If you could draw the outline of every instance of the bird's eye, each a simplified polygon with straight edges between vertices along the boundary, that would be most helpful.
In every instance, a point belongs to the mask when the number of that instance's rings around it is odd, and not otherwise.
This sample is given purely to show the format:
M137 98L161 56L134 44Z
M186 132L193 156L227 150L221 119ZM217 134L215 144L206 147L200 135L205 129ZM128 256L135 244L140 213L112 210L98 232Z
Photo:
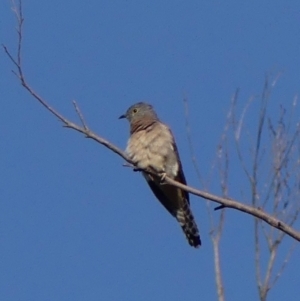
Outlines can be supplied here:
M137 113L138 110L135 108L133 110L134 115L136 113Z

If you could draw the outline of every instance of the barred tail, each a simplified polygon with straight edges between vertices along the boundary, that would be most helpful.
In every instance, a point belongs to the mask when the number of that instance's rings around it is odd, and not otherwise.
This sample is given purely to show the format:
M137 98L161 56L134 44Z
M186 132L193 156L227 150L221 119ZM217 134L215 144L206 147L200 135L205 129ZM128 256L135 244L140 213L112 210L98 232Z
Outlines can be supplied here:
M198 229L192 213L188 203L186 202L183 207L177 210L176 214L176 218L183 230L190 245L196 248L198 248L201 244L201 240L200 238Z

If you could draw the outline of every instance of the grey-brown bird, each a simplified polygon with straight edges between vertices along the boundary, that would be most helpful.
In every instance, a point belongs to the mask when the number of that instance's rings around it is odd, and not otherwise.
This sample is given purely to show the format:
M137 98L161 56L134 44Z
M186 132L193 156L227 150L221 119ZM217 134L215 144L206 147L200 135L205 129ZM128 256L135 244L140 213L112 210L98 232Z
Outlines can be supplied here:
M150 187L155 196L170 213L170 214L176 218L183 230L190 245L194 247L199 247L201 243L199 232L190 208L189 198L189 194L185 191L176 187L162 182L162 175L166 175L171 178L186 185L186 182L175 141L172 133L169 127L160 121L152 106L144 102L140 102L131 106L124 115L118 117L128 119L130 126L130 137L127 145L126 152L129 157L135 164L138 168L152 171L160 175L155 176L142 172Z

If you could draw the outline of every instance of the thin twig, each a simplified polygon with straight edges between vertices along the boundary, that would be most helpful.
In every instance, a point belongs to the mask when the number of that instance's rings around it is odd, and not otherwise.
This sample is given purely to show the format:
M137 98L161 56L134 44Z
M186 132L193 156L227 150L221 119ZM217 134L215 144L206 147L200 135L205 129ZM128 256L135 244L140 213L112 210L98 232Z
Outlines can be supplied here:
M185 114L185 120L186 130L188 142L190 153L192 160L193 166L196 173L199 181L203 188L204 186L204 185L202 177L200 172L199 165L196 158L194 147L192 140L191 133L191 129L189 119L189 113L188 102L187 98L184 98Z
M296 246L296 243L294 243L291 247L287 254L285 259L282 264L279 270L273 280L271 284L270 283L270 287L273 287L276 283L282 274L287 264L288 263L291 256Z
M82 125L86 131L90 131L89 130L85 122L83 115L80 110L75 100L73 100L73 104L75 108L76 113L77 113L82 124Z
M208 201L206 206L209 217L210 223L210 232L209 232L213 245L214 266L215 272L218 301L225 301L225 297L224 286L222 276L221 264L220 259L220 241L224 223L225 215L225 210L222 210L216 227L212 212ZM192 161L192 163L199 181L202 186L204 186L199 167L195 155L193 142L191 134L188 105L188 101L186 98L184 99L185 111L186 130ZM220 165L223 158L223 153L221 149L225 143L226 137L227 137L226 133L229 127L230 118L230 114L229 112L224 131L221 137L221 141L218 147L218 150L216 158ZM221 184L224 197L227 196L225 183L228 179L228 153L226 147L225 156L225 176L221 171L221 166L220 169L220 173L222 179ZM213 170L215 166L213 163L212 170ZM225 208L223 204L221 208Z

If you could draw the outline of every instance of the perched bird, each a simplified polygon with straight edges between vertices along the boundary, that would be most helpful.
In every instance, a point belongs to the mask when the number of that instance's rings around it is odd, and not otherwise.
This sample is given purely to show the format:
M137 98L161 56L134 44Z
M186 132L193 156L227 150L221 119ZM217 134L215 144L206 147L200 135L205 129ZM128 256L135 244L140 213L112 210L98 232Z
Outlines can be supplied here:
M197 226L190 208L189 198L189 194L185 191L176 187L162 182L162 177L165 175L181 183L186 184L186 182L178 152L174 138L169 127L160 121L152 106L142 101L131 106L124 115L120 115L119 119L126 118L130 124L130 137L127 144L126 153L138 168L148 170L160 174L157 176L150 175L145 172L142 172L146 180L155 196L170 213L170 214L176 218L183 230L190 245L194 247L199 247L201 242Z

